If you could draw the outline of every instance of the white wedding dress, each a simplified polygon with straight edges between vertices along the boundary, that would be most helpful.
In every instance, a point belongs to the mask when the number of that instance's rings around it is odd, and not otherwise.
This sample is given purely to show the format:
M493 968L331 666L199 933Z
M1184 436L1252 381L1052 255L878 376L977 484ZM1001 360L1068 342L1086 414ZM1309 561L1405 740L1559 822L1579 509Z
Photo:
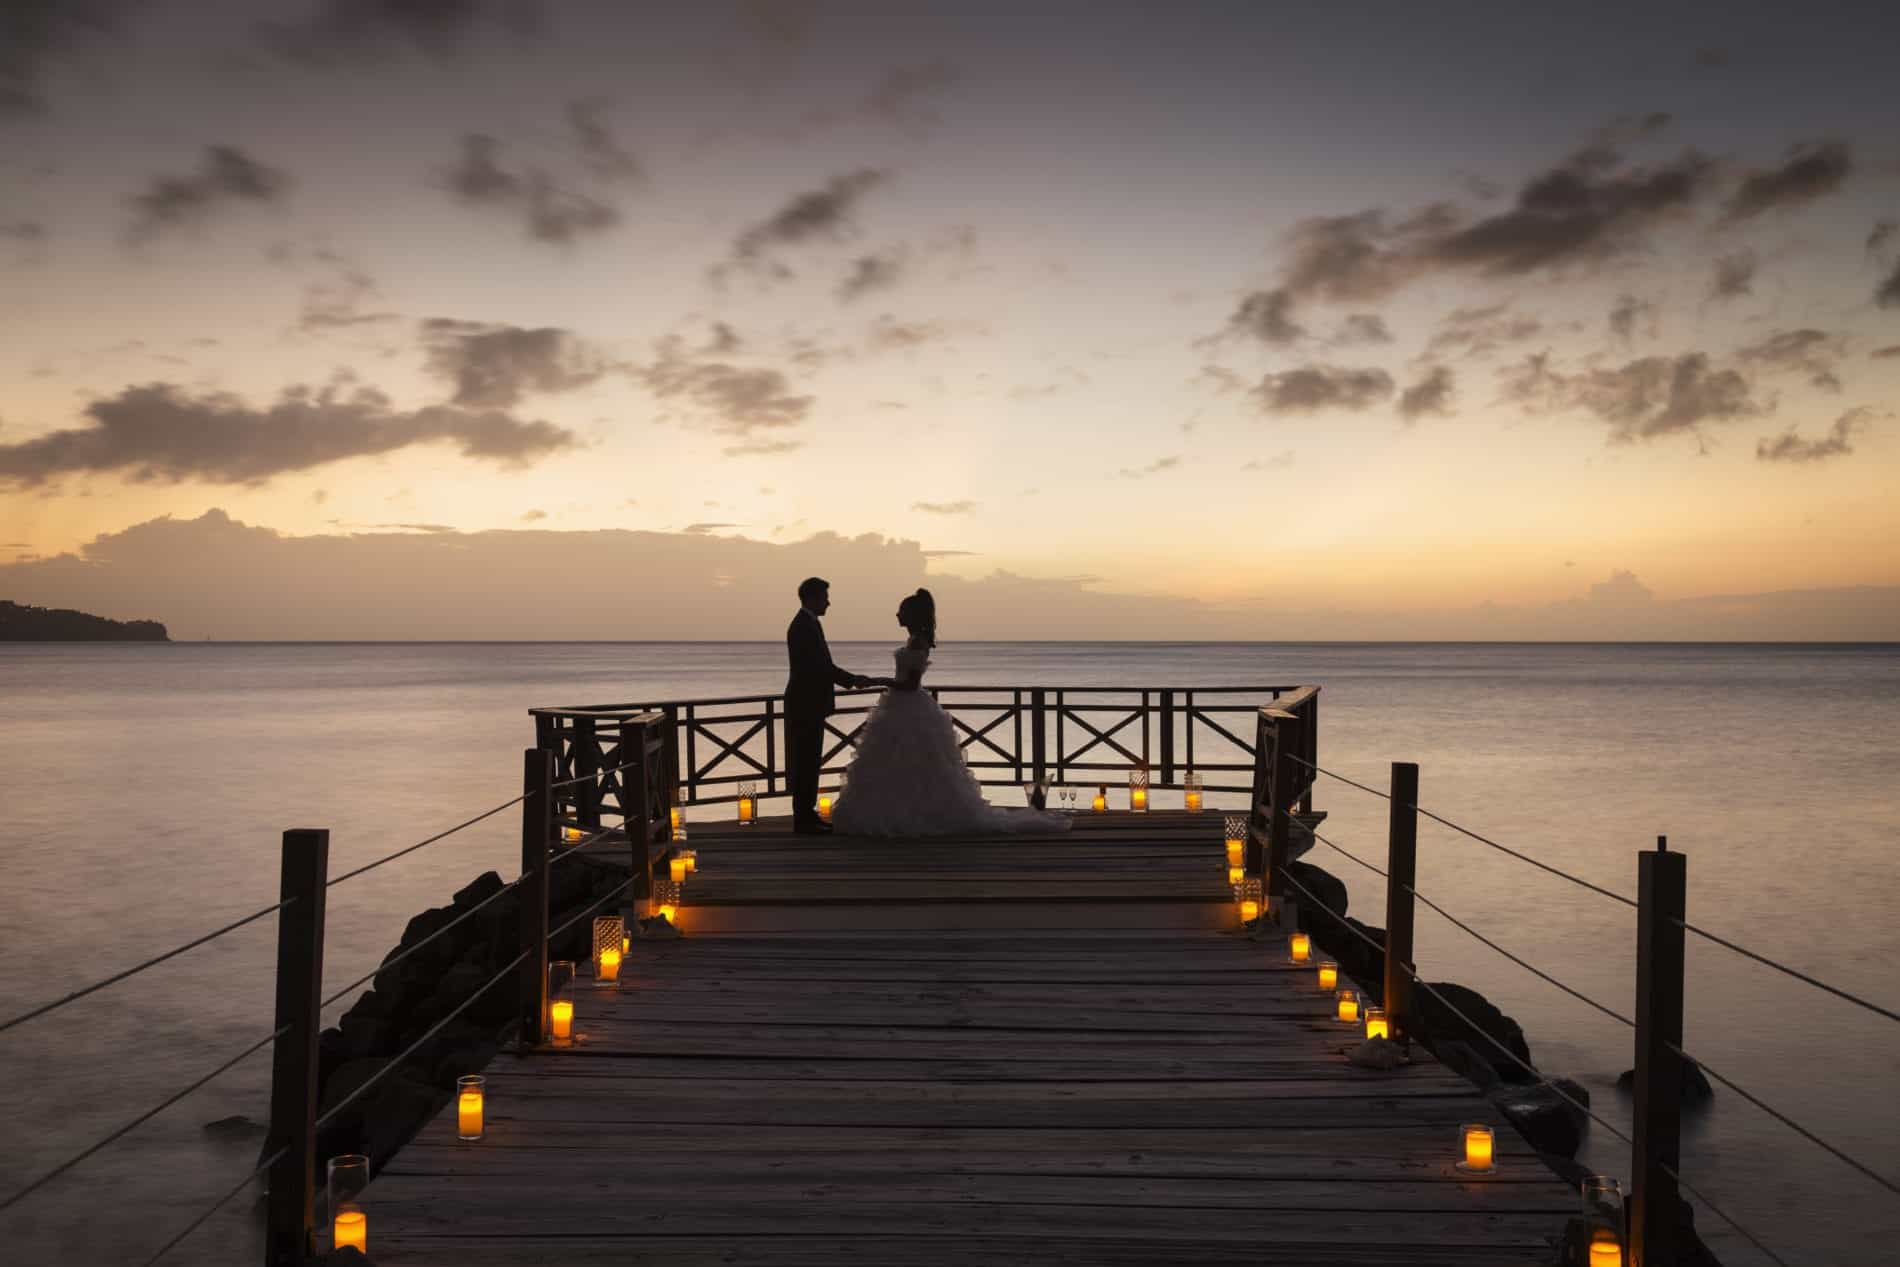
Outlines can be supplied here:
M831 821L839 834L886 837L914 837L977 834L1042 834L1069 830L1070 818L1061 812L1006 808L988 804L959 744L953 722L935 698L921 688L889 688L867 716ZM928 652L904 646L894 652L898 679L921 678L928 665Z

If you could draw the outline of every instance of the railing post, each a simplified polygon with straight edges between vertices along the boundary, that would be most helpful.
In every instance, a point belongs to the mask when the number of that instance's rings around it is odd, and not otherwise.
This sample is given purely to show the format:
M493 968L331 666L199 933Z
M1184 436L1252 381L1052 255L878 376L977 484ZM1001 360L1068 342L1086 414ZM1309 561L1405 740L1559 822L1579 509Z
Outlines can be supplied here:
M1633 1189L1630 1207L1631 1267L1672 1267L1677 1260L1679 1205L1678 1183L1670 1172L1679 1170L1682 1019L1686 904L1686 857L1667 850L1666 837L1658 837L1656 850L1639 853L1634 1103L1632 1154Z
M1159 728L1161 759L1161 782L1165 785L1171 785L1174 781L1174 694L1172 690L1161 690L1160 695L1160 713Z
M1046 726L1045 693L1042 688L1032 690L1033 734L1033 781L1040 786L1046 780Z
M1317 780L1317 735L1319 694L1316 689L1308 698L1304 705L1305 713L1301 730L1304 750L1301 755L1313 768L1308 771L1300 802L1300 813L1308 814L1312 813L1312 789Z
M281 845L280 898L288 903L279 911L274 1024L285 1031L274 1041L268 1152L284 1147L284 1154L268 1171L266 1267L300 1266L314 1254L318 1045L329 832L321 828L284 831Z
M527 1045L540 1045L546 1038L547 1010L548 876L550 840L553 832L552 796L553 754L540 748L525 751L522 810L519 948L529 952L520 969L520 1040Z
M1418 776L1419 768L1415 763L1395 762L1391 764L1387 873L1383 997L1389 1025L1394 1035L1408 1042L1416 1025L1413 997L1414 941Z
M669 799L667 803L668 808L683 803L680 797L680 754L678 748L678 737L680 733L680 719L678 706L670 704L663 708L667 719L665 742L664 772Z
M1266 892L1270 910L1277 912L1287 889L1285 870L1290 860L1291 807L1287 803L1287 792L1293 785L1294 769L1290 747L1291 715L1281 714L1273 723L1274 741L1270 779L1271 813L1266 868Z
M776 750L776 698L769 698L765 701L764 726L766 757L766 777L765 796L775 796L777 791Z
M584 781L574 784L576 815L583 827L593 830L600 828L600 804L599 773L604 767L595 717L576 718L573 751L573 776Z

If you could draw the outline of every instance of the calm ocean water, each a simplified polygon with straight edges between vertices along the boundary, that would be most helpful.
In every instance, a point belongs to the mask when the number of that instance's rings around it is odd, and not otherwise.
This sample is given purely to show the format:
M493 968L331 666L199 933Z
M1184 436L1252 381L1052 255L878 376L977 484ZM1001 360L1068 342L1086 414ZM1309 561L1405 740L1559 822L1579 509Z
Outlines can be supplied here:
M1635 895L1636 853L1662 832L1689 858L1689 919L1890 1007L1899 1007L1900 645L969 644L940 647L932 681L1064 685L1321 683L1321 764L1382 788L1392 760L1418 761L1424 806L1622 894ZM288 826L330 827L335 874L512 796L533 706L772 692L783 684L783 649L771 644L0 645L0 780L7 882L0 891L0 1015L10 1015L275 900L278 836ZM274 926L267 920L0 1037L0 1190L13 1190L269 1031ZM1900 1027L1692 938L1685 1045L1709 1064L1889 1175L1900 1174ZM263 1117L269 1057L262 1053L0 1217L0 1241L32 1261L141 1262L254 1163L258 1140L214 1140L202 1124L234 1113ZM1900 1235L1900 1202L1735 1097L1723 1093L1689 1128L1683 1174L1796 1263L1886 1263ZM1633 921L1630 910L1423 821L1418 889L1516 953L1621 1012L1632 1009ZM1629 1034L1421 909L1417 955L1428 977L1474 985L1523 1023L1540 1066L1579 1078L1607 1118L1627 1124L1614 1077L1631 1064ZM332 893L326 978L341 983L372 967L411 916L488 867L512 874L517 826L507 813ZM1384 850L1385 803L1324 779L1314 796L1332 839L1376 861ZM197 1261L256 1261L249 1202L242 1197L189 1243ZM1384 896L1377 878L1320 846L1310 858L1348 882L1354 911L1380 923ZM1698 1221L1728 1264L1766 1262L1704 1211ZM887 670L887 644L838 646L839 661L867 673ZM1627 1177L1627 1150L1599 1129L1586 1160Z

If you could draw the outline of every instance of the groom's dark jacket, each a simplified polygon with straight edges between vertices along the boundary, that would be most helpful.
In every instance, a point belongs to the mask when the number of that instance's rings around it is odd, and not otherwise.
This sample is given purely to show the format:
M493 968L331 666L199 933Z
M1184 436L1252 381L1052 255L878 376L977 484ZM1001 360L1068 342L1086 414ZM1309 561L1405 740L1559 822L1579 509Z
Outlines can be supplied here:
M785 691L786 715L821 718L835 711L835 686L851 686L853 676L833 663L820 621L808 610L801 607L789 625L786 636L790 674Z

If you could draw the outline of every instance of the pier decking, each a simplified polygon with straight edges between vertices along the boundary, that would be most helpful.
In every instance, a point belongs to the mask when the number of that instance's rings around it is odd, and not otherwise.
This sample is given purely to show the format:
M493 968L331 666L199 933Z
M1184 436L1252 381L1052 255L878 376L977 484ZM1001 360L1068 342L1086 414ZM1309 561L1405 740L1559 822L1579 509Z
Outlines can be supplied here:
M1288 964L1284 941L1243 938L1221 867L1220 814L1082 815L1068 836L908 843L791 837L781 820L744 830L692 824L700 871L687 886L683 939L637 942L619 989L579 991L573 1044L500 1056L488 1070L486 1138L458 1143L451 1105L375 1178L368 1195L372 1257L380 1264L988 1264L1011 1263L1544 1264L1577 1200L1474 1088L1415 1046L1411 1066L1387 1073L1353 1067L1343 1056L1357 1032L1335 1020L1311 968ZM1482 1178L1455 1170L1461 1122L1496 1126L1500 1166Z

